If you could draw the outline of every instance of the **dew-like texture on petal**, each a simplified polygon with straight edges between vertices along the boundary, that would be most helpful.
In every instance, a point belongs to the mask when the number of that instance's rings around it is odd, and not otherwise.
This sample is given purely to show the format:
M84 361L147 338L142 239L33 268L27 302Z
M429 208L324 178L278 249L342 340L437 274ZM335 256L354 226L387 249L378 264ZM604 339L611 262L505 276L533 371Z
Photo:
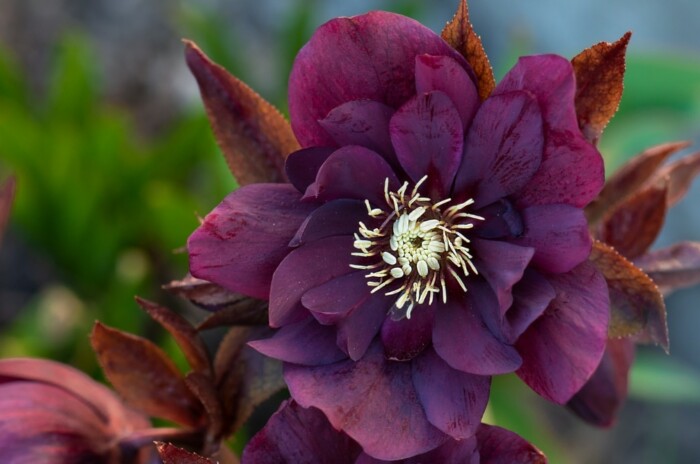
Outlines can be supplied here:
M505 322L506 326L504 331L507 335L507 340L514 342L544 311L555 297L556 293L554 289L543 275L532 269L527 269L524 274L522 279L513 287L513 292L514 304L507 310Z
M339 199L323 204L310 214L306 218L299 228L289 244L290 247L294 247L326 237L341 235L351 235L357 231L359 227L359 221L363 220L367 221L367 209L364 203L359 200Z
M270 292L269 323L271 327L278 327L304 319L309 311L301 305L302 294L335 278L354 271L349 265L357 260L351 254L353 238L348 236L338 236L321 239L293 250L279 265L273 274Z
M411 319L405 318L399 320L395 320L391 317L387 317L382 325L381 332L381 338L384 349L385 357L390 360L405 361L411 360L423 352L424 349L430 345L435 314L435 305L418 305L412 309Z
M481 106L474 119L466 139L464 156L455 181L454 191L456 196L461 199L466 190L474 191L475 207L483 207L499 199L518 192L529 182L540 166L543 154L543 135L542 118L538 104L530 93L518 91L490 97Z
M286 362L312 366L333 363L345 358L345 354L337 348L335 341L335 330L331 327L319 324L314 318L309 316L306 320L286 325L277 330L273 336L269 338L249 342L250 347L267 356Z
M362 359L356 362L348 360L325 366L309 367L290 364L285 365L284 376L292 397L302 406L320 408L334 427L344 431L359 443L367 454L379 459L398 460L424 453L442 444L448 437L428 422L413 385L411 363L388 362L384 359L383 350L379 343L374 343Z
M350 358L355 361L359 360L363 355L372 342L375 337L379 332L383 322L385 319L391 303L385 296L379 293L368 294L364 301L357 305L346 318L339 322L337 326L338 330L337 341L340 348L347 353Z
M543 454L527 441L515 433L500 427L483 424L479 427L476 436L480 458L479 464L546 464L547 461Z
M535 248L535 253L531 261L538 269L551 273L566 273L588 258L592 244L587 221L583 210L564 204L532 206L521 211L524 227L524 232L522 236L512 240L512 243L522 246Z
M496 295L499 305L499 315L502 316L511 305L513 301L512 288L522 277L534 253L533 248L514 245L507 242L490 240L475 239L472 240L475 257L477 258L476 266L482 276L486 279Z
M416 90L418 95L433 91L441 91L449 97L458 111L465 129L469 126L480 103L479 97L473 81L462 65L449 56L419 55L416 59Z
M568 401L584 384L591 376L599 364L605 348L609 315L609 303L608 288L604 278L590 262L585 261L568 273L548 276L549 283L553 286L557 294L541 317L534 322L515 344L523 358L523 364L517 373L531 388L544 397L554 402L562 404Z
M435 33L414 20L397 14L375 11L357 17L333 19L320 27L296 57L289 80L289 105L292 127L301 146L333 146L333 138L316 122L326 117L331 110L348 101L369 99L397 108L415 94L415 56L425 54L451 56L466 67L464 59Z
M321 324L335 324L346 317L351 310L366 300L369 295L370 290L367 284L367 280L364 275L366 271L356 271L331 280L304 293L301 300L303 304Z
M323 164L319 170L315 182L310 185L305 192L304 199L311 199L325 202L343 198L361 200L367 199L374 205L384 204L384 182L388 177L390 190L398 189L399 182L393 170L386 160L376 153L366 148L359 146L345 146L335 151Z
M424 175L428 175L428 189L438 197L443 197L448 193L461 160L464 140L462 124L459 113L447 95L439 90L415 96L401 107L393 116L390 123L391 140L401 165L412 180L417 183Z
M345 103L331 110L327 116L318 122L333 139L338 146L355 145L363 146L384 156L390 164L395 165L397 161L389 135L389 122L395 110L381 102L369 100L360 100Z
M490 377L478 375L469 374L455 370L445 363L432 349L428 349L412 363L413 382L429 421L445 433L458 440L466 439L473 435L480 423L488 401L490 386Z
M299 192L304 193L310 184L315 181L318 171L323 163L335 150L327 147L312 147L310 148L301 149L290 154L285 161L285 172L290 182Z
M240 188L231 193L211 212L206 216L204 222L188 239L188 250L190 261L190 270L193 276L213 282L229 290L264 300L268 300L273 271L290 250L287 245L305 218L317 206L300 203L300 194L289 184L252 184Z
M263 428L249 441L242 455L242 464L354 464L361 451L361 447L346 435L334 429L328 422L322 412L314 408L303 408L291 399L282 403L278 411L273 414Z
M439 304L436 313L435 324L433 332L433 346L438 355L453 368L463 372L482 375L492 375L513 372L521 366L521 359L514 347L501 341L493 335L477 311L486 311L497 313L497 303L494 297L492 308L484 309L475 307L473 293L478 290L474 288L467 293L466 299L458 298L448 299L447 304ZM480 299L485 302L490 300Z

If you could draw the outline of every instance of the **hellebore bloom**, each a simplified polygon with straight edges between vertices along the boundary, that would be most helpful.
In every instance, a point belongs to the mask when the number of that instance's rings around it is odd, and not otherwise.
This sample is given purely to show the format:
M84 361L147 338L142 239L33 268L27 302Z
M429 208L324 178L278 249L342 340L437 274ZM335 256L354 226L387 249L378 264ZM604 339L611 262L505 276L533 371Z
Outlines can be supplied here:
M282 404L279 409L269 420L265 427L250 440L242 456L242 463L269 464L291 463L298 464L320 464L324 463L345 464L378 464L392 462L407 464L416 463L469 464L546 464L546 459L542 453L515 433L499 427L482 424L477 428L476 434L469 439L459 441L451 439L439 447L425 454L398 461L380 461L364 453L359 445L343 433L334 429L319 410L312 408L304 409L292 400Z
M136 431L151 427L147 418L125 407L114 393L73 368L45 359L17 359L0 360L0 453L3 463L48 462L55 463L96 463L115 464L123 462L151 462L146 449L139 456L139 451L119 442Z
M356 440L369 456L392 461L428 452L452 439L465 440L476 434L488 397L491 375L515 372L540 395L563 404L587 381L599 363L605 346L609 309L607 282L587 260L592 245L583 209L601 190L604 176L601 155L580 133L574 108L575 78L570 61L554 55L523 57L485 100L479 98L472 69L465 59L436 34L409 18L380 11L355 17L334 19L319 28L296 58L289 82L291 125L302 149L288 156L285 167L290 184L251 184L232 193L205 218L188 242L192 274L234 291L269 301L269 325L279 329L272 338L251 343L258 351L285 362L285 379L293 398L302 406L320 408L333 426Z

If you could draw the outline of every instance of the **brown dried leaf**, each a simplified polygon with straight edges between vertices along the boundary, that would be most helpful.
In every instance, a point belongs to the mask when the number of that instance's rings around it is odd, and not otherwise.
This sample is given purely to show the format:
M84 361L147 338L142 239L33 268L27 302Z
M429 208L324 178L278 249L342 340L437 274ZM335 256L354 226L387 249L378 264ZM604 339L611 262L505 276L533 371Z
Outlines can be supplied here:
M700 284L700 242L681 242L670 247L661 249L644 255L635 261L635 265L639 266L656 283L663 294L667 295L678 289Z
M601 222L600 240L610 245L628 259L633 259L644 253L652 244L660 232L665 220L667 204L668 178L658 185L651 185L628 198L607 214Z
M451 46L464 56L474 71L477 79L477 88L481 100L485 100L491 93L495 87L495 80L492 68L484 49L480 38L475 32L470 22L468 8L466 0L461 0L460 4L452 20L446 24L441 34L443 39Z
M6 180L4 184L0 186L0 245L2 242L2 238L4 231L9 219L16 183L14 177L11 177Z
M161 458L164 464L215 464L215 462L203 456L185 450L168 443L156 442L156 447Z
M668 203L669 207L680 201L687 193L694 179L700 172L700 152L687 156L660 169L657 174L658 178L668 177L669 181Z
M185 356L192 369L196 372L211 373L211 364L207 350L205 345L199 336L198 331L187 321L183 317L169 309L152 302L136 297L137 302L149 315L153 319L168 331L173 337Z
M197 81L217 141L225 156L228 166L240 185L258 182L282 182L286 180L284 161L288 154L300 148L288 122L277 109L249 87L209 59L193 42L185 40L185 52L187 64Z
M218 447L221 432L224 425L223 410L214 381L211 377L197 372L192 372L185 377L185 381L188 387L191 391L200 401L204 408L208 421L208 425L207 430L209 439L214 440L216 442L204 443L205 449L212 451Z
M595 227L600 219L618 204L634 193L653 177L654 177L665 160L674 153L689 146L690 142L673 142L654 146L633 157L607 180L603 189L596 199L586 207L586 215L590 224Z
M599 241L595 241L589 260L593 262L603 275L608 283L611 305L611 318L608 333L609 338L634 337L635 341L642 343L652 343L659 344L667 351L669 346L665 304L662 296L657 287L650 277L626 259L611 247Z
M150 415L167 419L186 426L196 426L201 416L201 405L187 387L182 376L174 364L160 348L146 339L108 327L96 321L91 336L91 343L106 377L121 396L134 407Z
M625 57L627 46L631 37L631 32L627 32L624 36L614 43L601 42L585 50L572 59L572 63L576 77L577 87L575 102L579 126L586 139L596 145L605 127L617 111L622 96L625 67Z

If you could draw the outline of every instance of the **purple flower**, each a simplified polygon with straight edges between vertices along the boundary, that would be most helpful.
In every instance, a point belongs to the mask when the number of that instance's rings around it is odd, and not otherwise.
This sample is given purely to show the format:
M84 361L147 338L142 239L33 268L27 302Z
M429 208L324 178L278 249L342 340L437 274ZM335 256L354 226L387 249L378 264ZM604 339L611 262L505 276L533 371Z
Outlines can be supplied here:
M403 459L433 450L452 439L465 440L476 434L488 397L491 375L515 372L540 395L563 404L590 378L604 352L609 312L608 289L602 276L587 260L592 245L583 209L604 185L601 154L580 134L574 107L575 79L570 62L552 54L522 58L484 102L478 98L473 72L465 60L442 39L413 20L391 13L373 12L358 17L335 19L320 27L296 59L289 81L291 124L302 149L289 155L285 165L290 184L254 184L237 189L212 211L188 242L192 274L244 295L269 300L269 324L279 329L272 338L251 343L261 352L285 362L285 378L294 399L303 406L320 408L334 427L347 433L372 457L387 460Z
M481 424L477 429L476 434L469 439L459 441L450 440L433 450L421 455L398 461L384 461L378 460L362 452L362 448L345 434L334 429L322 413L314 408L304 409L292 400L282 404L280 408L269 420L265 427L252 438L243 453L242 463L269 464L293 463L298 464L378 464L391 462L407 464L418 463L469 464L543 464L547 462L543 454L515 433L498 427Z

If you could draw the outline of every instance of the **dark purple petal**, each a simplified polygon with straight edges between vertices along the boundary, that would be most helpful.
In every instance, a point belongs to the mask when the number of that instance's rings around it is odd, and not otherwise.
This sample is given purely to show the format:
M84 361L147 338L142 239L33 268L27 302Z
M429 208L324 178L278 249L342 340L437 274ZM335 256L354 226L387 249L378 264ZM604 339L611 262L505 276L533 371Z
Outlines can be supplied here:
M315 206L299 202L300 194L292 186L285 184L252 184L241 188L230 194L211 212L207 215L202 225L189 237L188 246L191 273L196 277L213 282L229 290L265 300L269 298L270 284L274 270L290 250L287 245L302 222Z
M520 335L541 315L555 297L556 293L554 289L543 275L532 269L527 269L524 274L522 279L513 287L513 305L507 310L505 323L506 327L504 331L507 335L507 340L514 343Z
M285 162L285 171L290 182L299 192L304 193L310 184L314 182L321 166L334 151L334 149L325 147L312 147L299 150L289 154Z
M513 302L513 297L511 291L514 285L520 280L534 253L534 249L515 245L501 241L474 239L473 246L476 259L476 267L485 278L495 293L499 304L499 315L502 317Z
M384 204L384 189L385 179L389 179L390 191L398 188L399 182L390 165L378 154L366 148L359 146L346 146L335 151L323 164L319 170L316 181L309 186L305 192L304 199L311 199L323 201L329 201L341 198L363 200L367 199L374 205Z
M262 354L286 362L312 366L333 363L345 358L345 354L339 350L335 342L335 331L332 327L321 325L312 316L302 321L286 325L275 332L273 336L269 338L249 342L250 346Z
M516 371L521 363L521 359L516 350L511 346L502 342L493 335L480 316L478 311L488 311L497 314L498 310L497 303L494 297L490 308L478 308L474 303L474 298L472 294L480 290L472 286L464 299L463 297L448 299L447 304L440 304L437 309L433 337L433 345L437 354L453 368L468 373L483 375L492 375ZM491 300L481 299L485 302Z
M347 316L350 311L369 297L370 289L367 285L367 280L364 275L366 271L356 271L342 276L329 281L304 293L301 300L302 304L308 309L321 324L335 324Z
M325 366L308 367L289 364L285 365L285 378L292 396L302 406L320 408L333 426L345 432L359 443L367 454L378 459L395 460L407 458L433 449L445 442L448 437L428 422L413 385L410 363L401 363L385 361L380 343L374 343L362 359L356 362L348 360Z
M424 349L430 345L435 315L435 306L431 305L419 306L413 308L411 318L404 318L400 320L395 320L391 317L387 317L381 327L381 338L384 348L384 352L387 359L398 361L407 361L412 359L422 353Z
M389 134L389 122L395 110L388 106L377 101L367 100L360 100L345 103L331 110L327 116L318 122L333 139L338 146L353 145L362 146L381 154L392 164L396 164L396 158Z
M540 166L542 160L544 139L541 114L537 102L531 94L521 91L507 93L490 97L479 108L467 136L464 156L456 178L454 192L459 199L466 191L476 189L474 195L476 208L483 207L499 199L518 192L529 182Z
M463 124L463 128L467 128L470 124L480 102L476 87L470 76L461 64L449 56L420 55L416 57L416 87L417 95L433 91L442 91L449 97L458 111Z
M431 348L413 361L413 382L429 421L445 433L458 440L469 438L474 434L481 421L488 400L490 387L490 377L469 374L451 369Z
M523 358L523 365L516 373L535 391L551 401L562 404L568 401L584 384L591 376L601 360L607 339L607 329L610 312L608 290L605 280L593 265L587 261L565 274L548 276L549 283L554 287L557 295L541 317L535 321L525 333L521 336L516 345Z
M413 457L398 461L386 461L373 458L362 452L354 464L429 464L437 463L448 464L479 464L480 460L477 448L476 436L463 440L448 440L444 444L433 450Z
M543 454L531 444L515 433L499 427L482 424L479 428L476 435L480 457L480 464L546 464L547 460Z
M401 107L391 119L390 126L391 140L400 163L410 178L415 182L419 181L423 176L428 175L428 189L436 196L445 196L449 191L462 157L463 143L463 128L459 113L447 95L439 91L434 91L414 97Z
M313 408L304 409L293 401L285 401L271 417L263 428L250 440L243 453L242 464L353 464L361 451L361 447L346 435L334 429L320 410Z
M447 55L466 65L463 58L436 34L416 21L396 14L377 11L349 18L336 18L321 26L297 55L289 80L289 106L293 130L301 146L332 145L334 140L318 124L331 110L346 102L358 100L374 100L396 109L415 94L415 57L422 54Z
M614 422L619 411L627 396L627 391L629 372L635 353L635 343L629 339L608 339L605 352L599 366L589 380L572 398L566 405L581 418L594 425L605 427L611 426Z
M304 319L309 311L301 305L301 296L309 290L337 277L353 272L349 265L358 259L351 256L353 238L348 236L338 236L325 238L300 247L292 251L279 265L273 275L270 292L269 321L271 327L278 327Z
M376 335L379 331L383 321L385 320L391 301L378 292L373 294L367 294L366 299L355 307L346 318L338 323L337 328L338 332L337 339L338 346L347 353L352 360L357 361L362 357Z
M299 228L289 244L290 247L296 247L305 243L312 242L321 238L340 235L351 235L357 231L359 227L359 221L363 220L367 220L367 209L364 203L359 200L338 199L327 203L320 206L307 217Z
M532 206L521 211L524 225L524 231L522 236L511 242L521 246L532 247L536 250L531 262L542 270L551 273L564 273L569 271L586 259L590 253L592 244L587 222L583 210L572 206L561 204Z
M474 232L477 236L486 239L510 238L522 235L523 229L522 219L519 212L515 208L512 202L504 197L496 202L477 210L475 214L484 218L484 221L476 221Z

